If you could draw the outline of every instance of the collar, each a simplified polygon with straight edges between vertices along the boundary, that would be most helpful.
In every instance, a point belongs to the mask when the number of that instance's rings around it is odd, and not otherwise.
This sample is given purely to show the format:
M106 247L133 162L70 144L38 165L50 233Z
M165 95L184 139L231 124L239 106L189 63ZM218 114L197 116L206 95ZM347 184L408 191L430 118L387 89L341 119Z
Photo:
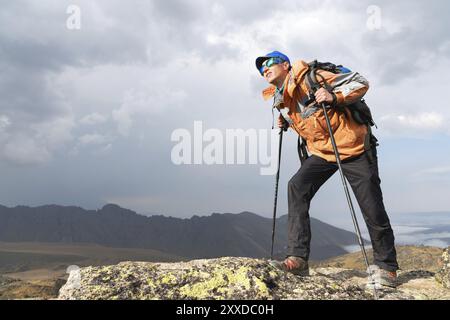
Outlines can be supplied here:
M285 81L280 89L276 87L276 92L280 94L283 94L285 86Z
M304 60L299 60L294 63L291 70L286 78L282 88L277 90L277 87L272 85L269 87L263 90L262 94L265 101L271 99L278 90L285 95L286 94L292 96L294 90L298 83L297 83L303 76L308 70L308 65Z

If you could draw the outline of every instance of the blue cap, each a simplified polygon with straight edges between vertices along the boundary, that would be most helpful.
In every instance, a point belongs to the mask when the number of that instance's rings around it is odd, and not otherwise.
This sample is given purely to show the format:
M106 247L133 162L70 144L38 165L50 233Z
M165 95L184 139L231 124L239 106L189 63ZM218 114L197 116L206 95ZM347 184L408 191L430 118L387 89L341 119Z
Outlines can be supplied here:
M264 56L258 57L256 60L256 67L258 71L260 71L263 63L267 60L271 58L276 57L282 59L282 60L288 62L290 65L290 61L288 57L284 54L278 51L274 51L269 53Z

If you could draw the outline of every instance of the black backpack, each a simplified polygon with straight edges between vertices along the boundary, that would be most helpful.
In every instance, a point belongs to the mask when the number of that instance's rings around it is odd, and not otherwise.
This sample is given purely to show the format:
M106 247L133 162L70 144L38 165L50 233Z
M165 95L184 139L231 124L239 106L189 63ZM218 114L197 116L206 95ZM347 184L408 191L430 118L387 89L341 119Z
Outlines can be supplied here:
M377 138L372 133L371 127L377 127L373 119L371 111L363 98L353 103L342 107L337 107L342 113L346 107L350 112L353 118L357 123L366 125L368 129L368 133L365 139L364 146L365 150L367 151L371 150L373 152L367 152L368 155L371 162L376 154L376 148L379 144ZM314 93L322 87L317 79L317 76L321 77L322 76L317 74L317 70L325 70L337 74L348 73L352 71L347 68L328 62L318 62L316 59L315 61L308 63L309 69L306 75L306 82L309 89L309 100L315 100ZM322 77L325 89L331 92L331 88ZM301 147L299 142L299 148Z
M318 69L328 71L332 73L339 74L347 73L351 72L351 70L341 65L336 65L332 63L328 62L319 62L316 60L309 63L309 70L306 76L307 85L308 85L311 91L309 92L310 96L314 94L321 86L317 80L317 74L316 72ZM360 124L364 124L370 127L374 126L377 127L373 119L371 111L363 98L351 104L346 106L350 111L353 118L356 122ZM323 81L327 90L331 91L327 83Z

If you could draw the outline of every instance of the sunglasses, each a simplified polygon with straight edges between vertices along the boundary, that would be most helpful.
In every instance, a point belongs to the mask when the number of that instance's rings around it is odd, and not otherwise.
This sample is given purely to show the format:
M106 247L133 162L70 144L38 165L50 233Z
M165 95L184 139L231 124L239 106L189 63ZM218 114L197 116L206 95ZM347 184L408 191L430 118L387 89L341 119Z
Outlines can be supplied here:
M285 61L280 58L276 57L273 57L269 59L264 61L260 69L261 76L262 75L263 75L266 67L268 68L274 65L283 63Z

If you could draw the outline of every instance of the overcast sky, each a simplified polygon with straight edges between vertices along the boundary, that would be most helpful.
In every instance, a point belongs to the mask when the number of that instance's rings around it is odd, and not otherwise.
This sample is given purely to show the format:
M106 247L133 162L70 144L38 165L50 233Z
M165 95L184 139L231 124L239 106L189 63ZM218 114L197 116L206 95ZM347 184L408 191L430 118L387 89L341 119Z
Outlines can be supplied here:
M194 120L202 121L204 129L244 129L267 130L272 126L270 103L261 100L261 90L267 86L254 68L255 57L279 49L292 59L332 61L359 72L369 80L371 87L366 96L378 126L380 173L387 212L450 211L450 117L449 96L450 71L449 2L445 1L213 1L209 0L187 1L85 1L45 0L40 1L3 1L0 15L0 203L7 206L52 204L75 205L88 209L97 209L108 203L115 203L143 214L163 214L182 218L213 213L250 211L269 217L272 213L275 176L260 176L261 165L176 165L171 161L172 133L181 127L193 133ZM311 215L328 222L349 220L347 204L340 182L336 174L319 192L312 203ZM299 167L296 151L296 135L290 131L284 140L279 199L279 214L287 213L286 183ZM80 14L69 5L76 5Z

